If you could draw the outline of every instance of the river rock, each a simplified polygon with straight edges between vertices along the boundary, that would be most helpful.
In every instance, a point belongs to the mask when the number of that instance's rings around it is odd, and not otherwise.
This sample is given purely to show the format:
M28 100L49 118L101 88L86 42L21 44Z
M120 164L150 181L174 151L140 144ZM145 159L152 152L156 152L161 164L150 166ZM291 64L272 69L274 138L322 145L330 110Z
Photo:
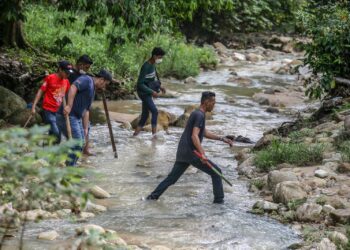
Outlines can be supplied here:
M262 210L266 212L268 212L277 211L278 209L278 204L267 201L258 201L253 205L253 209L257 209Z
M254 148L255 150L259 150L264 148L271 144L272 141L278 138L275 135L271 134L267 134L265 135L260 139L258 141L255 145Z
M327 204L322 207L322 212L328 215L330 213L336 209L330 205Z
M175 121L174 126L183 128L185 127L190 116L190 114L186 113L183 114Z
M59 238L59 234L56 231L52 230L54 231L49 231L40 233L37 238L39 239L46 240L51 240L49 241L55 240L58 236Z
M54 214L51 213L41 209L34 209L36 210L31 210L22 212L20 213L20 217L29 221L35 221L39 219L54 219L56 218Z
M325 201L325 205L326 204L330 205L336 209L344 209L348 207L349 207L349 203L344 199L336 195L332 196L326 196L324 197Z
M173 124L176 120L176 116L175 115L170 113L163 110L158 110L158 112L157 125L162 129L166 131L168 130L169 126ZM141 115L138 116L138 117L131 122L132 128L134 129L137 127L141 117ZM151 121L151 114L150 114L147 120L145 125L150 125Z
M334 231L329 234L329 238L334 244L344 246L342 247L346 247L348 243L348 238L343 234L339 232L335 231Z
M0 119L3 119L8 117L15 112L19 110L22 110L26 108L26 102L19 96L13 92L7 89L2 86L0 86Z
M100 234L102 234L106 232L104 228L98 225L91 224L87 224L89 225L86 225L82 227L76 229L76 233L79 235L83 234L88 235L93 231L98 232Z
M81 221L85 221L91 218L95 217L95 214L90 212L81 212L79 215L79 219L77 220Z
M89 113L90 121L93 125L100 124L105 124L106 122L106 116L104 112L101 108L97 107L91 107Z
M109 193L100 187L96 185L94 186L90 189L90 193L96 198L101 199L109 198L111 197Z
M252 53L248 53L246 57L248 61L255 62L256 62L260 61L264 59L264 57L260 55Z
M327 183L327 181L323 179L317 177L313 177L313 178L308 179L303 182L306 185L310 187L311 187L312 190L314 190L318 188L321 188L326 187Z
M342 163L338 166L337 171L340 173L349 173L350 171L350 163L344 163L346 162Z
M316 250L337 250L337 248L335 244L331 242L328 238L323 238L320 243L316 244Z
M254 162L254 158L255 157L251 156L239 165L237 167L237 171L239 175L243 175L247 177L248 178L252 178L252 175L253 177L255 167L253 166Z
M278 183L276 187L275 188L273 195L273 201L277 203L282 203L286 205L290 202L298 200L306 199L307 195L307 194L301 185L301 183L297 181L283 181L285 182Z
M268 185L268 188L273 191L279 182L280 183L286 181L298 181L298 179L295 173L290 171L287 171L276 170L269 172L267 181Z
M87 212L95 213L99 213L107 211L107 208L104 206L92 203L93 202L88 201L86 205L85 210Z
M245 55L240 53L234 52L232 56L232 58L236 61L246 61L246 57Z
M230 78L226 81L229 82L236 83L240 85L247 86L251 85L254 82L250 79L245 77L240 77L234 76Z
M336 209L330 213L330 217L332 218L333 222L337 223L346 224L350 223L350 210L349 208L347 209Z
M223 55L227 53L227 47L223 44L220 42L217 42L213 43L214 48L217 50L220 55Z
M344 122L344 130L348 132L349 130L350 132L350 115L349 115L345 117Z
M265 111L269 113L279 113L280 112L278 108L272 107L268 107Z
M317 204L311 203L304 203L304 204L298 207L296 211L296 215L298 220L300 221L307 222L319 222L323 218L322 211L322 206Z
M193 77L189 77L185 79L184 82L186 84L193 84L197 83L197 80Z
M319 169L315 171L314 174L315 176L320 178L324 178L328 177L329 173L326 171L322 169Z
M106 241L109 243L119 246L127 246L127 244L124 239L123 239L118 235L116 231L106 229L108 230L105 230L106 237Z

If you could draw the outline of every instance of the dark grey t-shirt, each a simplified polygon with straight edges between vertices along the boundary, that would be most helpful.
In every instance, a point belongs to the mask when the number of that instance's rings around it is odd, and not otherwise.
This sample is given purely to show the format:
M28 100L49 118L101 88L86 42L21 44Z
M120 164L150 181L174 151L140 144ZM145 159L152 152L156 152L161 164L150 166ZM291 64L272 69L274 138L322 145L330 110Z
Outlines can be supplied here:
M200 110L196 110L191 113L184 131L180 139L179 143L176 157L176 161L186 162L190 162L193 158L194 157L193 150L195 150L195 147L192 141L192 132L194 127L196 127L200 128L199 138L201 143L202 141L204 136L205 126L205 113Z

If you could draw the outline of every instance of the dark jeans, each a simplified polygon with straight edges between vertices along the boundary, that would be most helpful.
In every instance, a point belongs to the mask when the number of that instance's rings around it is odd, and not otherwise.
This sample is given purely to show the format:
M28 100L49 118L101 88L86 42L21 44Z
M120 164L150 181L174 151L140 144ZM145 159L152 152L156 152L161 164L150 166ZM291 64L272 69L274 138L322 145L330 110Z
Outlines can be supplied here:
M73 153L69 154L69 159L66 164L69 166L75 166L79 157L78 156L77 154L82 152L82 147L84 144L84 131L82 123L82 118L80 118L73 116L69 116L70 124L71 125L72 137L73 139L77 140L77 145L72 148ZM59 128L66 138L68 138L68 137L65 118L62 114L57 114L57 123Z
M55 143L60 143L61 137L61 133L57 125L57 121L56 114L55 112L47 111L49 110L44 110L44 122L49 125L50 125L49 134L50 135L54 136L56 138Z
M212 180L213 189L214 197L214 202L219 203L224 200L224 194L222 181L220 176L219 176L199 159L194 157L190 162L182 162L176 161L173 168L169 174L157 187L149 196L153 199L158 199L167 188L171 185L175 184L177 181L187 169L189 165L191 165L206 173L211 176ZM210 162L221 174L221 169L214 164L211 160Z
M142 101L142 109L141 118L138 125L139 127L143 127L146 123L147 120L149 116L149 112L153 113L152 114L152 117L151 122L152 128L154 128L158 125L157 124L158 111L154 103L152 96L142 96L141 94L140 98Z

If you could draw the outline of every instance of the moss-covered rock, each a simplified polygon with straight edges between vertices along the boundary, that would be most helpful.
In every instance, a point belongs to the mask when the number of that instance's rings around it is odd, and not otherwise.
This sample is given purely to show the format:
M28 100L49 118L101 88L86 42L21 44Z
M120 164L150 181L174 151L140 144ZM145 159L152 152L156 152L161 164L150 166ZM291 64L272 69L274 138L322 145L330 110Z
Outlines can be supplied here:
M23 110L26 106L26 102L19 96L13 92L1 86L0 87L0 118L3 119L8 117L12 114L18 110Z
M31 110L29 109L20 109L22 110L18 110L8 117L8 121L9 123L14 125L18 125L22 127L24 126L31 114ZM34 125L34 124L38 124L42 122L42 119L40 115L36 113L30 120L28 124L27 123L27 127Z

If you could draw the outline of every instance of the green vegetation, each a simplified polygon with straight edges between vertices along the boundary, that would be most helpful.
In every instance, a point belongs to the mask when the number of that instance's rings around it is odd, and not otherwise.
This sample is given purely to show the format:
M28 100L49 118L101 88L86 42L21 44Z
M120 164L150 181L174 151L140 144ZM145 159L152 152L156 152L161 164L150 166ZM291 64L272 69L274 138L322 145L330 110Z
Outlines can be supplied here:
M305 128L303 129L298 131L294 131L289 134L288 136L291 140L293 143L302 142L305 137L312 137L316 134L315 133L312 129Z
M338 87L334 79L336 77L350 78L350 64L349 60L350 48L350 14L349 1L344 0L340 1L310 1L306 9L299 13L299 18L307 36L313 40L306 46L306 58L305 63L309 65L312 69L314 76L306 82L308 89L306 93L311 97L321 98L325 94L338 93L334 90ZM320 78L315 76L320 75Z
M342 156L342 160L345 162L350 162L350 139L349 141L345 141L341 144L340 144L339 148Z
M306 201L306 199L297 199L299 200L294 200L290 202L288 202L287 206L289 210L296 211L298 207L299 207L305 203Z
M0 226L6 229L14 227L18 227L21 219L23 219L23 212L19 213L16 211L26 211L43 207L49 207L53 210L60 209L60 202L63 198L71 201L72 205L76 204L77 207L73 208L79 211L80 207L75 201L81 198L85 201L87 200L87 194L81 192L81 179L84 175L83 169L63 167L71 147L76 142L72 141L59 145L53 145L54 138L43 135L49 130L45 127L39 127L35 126L29 130L18 128L14 128L6 130L0 130L0 195L1 205L8 204L9 208L5 212L0 221ZM22 226L26 221L22 220Z
M250 184L254 186L259 190L262 190L264 188L265 184L264 180L260 179L255 179L251 180Z
M322 161L322 154L324 150L323 145L318 145L312 146L306 145L302 143L296 143L290 142L286 143L278 140L274 140L267 148L257 152L254 162L256 167L263 171L268 171L275 168L279 164L283 163L287 163L294 164L300 166L304 166L318 163Z

